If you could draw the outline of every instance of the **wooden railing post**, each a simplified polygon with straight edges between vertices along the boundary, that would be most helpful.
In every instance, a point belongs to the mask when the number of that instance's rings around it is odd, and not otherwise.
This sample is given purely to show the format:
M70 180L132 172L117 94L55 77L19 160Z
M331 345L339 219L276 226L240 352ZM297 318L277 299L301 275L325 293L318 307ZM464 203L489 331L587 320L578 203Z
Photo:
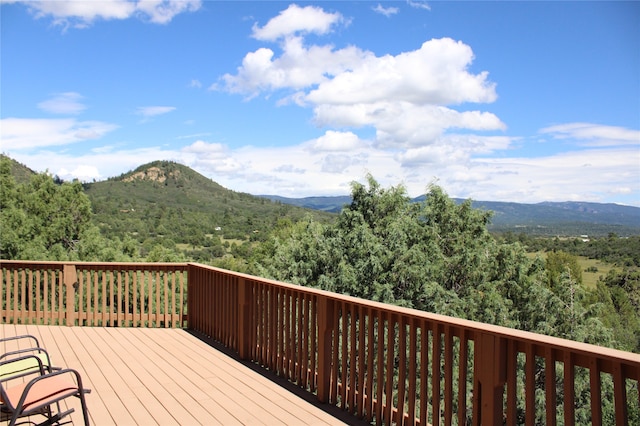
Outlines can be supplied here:
M323 403L329 402L329 394L331 383L331 374L333 350L332 345L332 333L335 332L334 315L334 301L325 296L319 296L318 301L318 370L317 396L319 401Z
M66 290L66 302L65 317L67 326L74 326L77 315L75 304L75 286L78 282L76 268L74 264L64 264L63 271L63 279Z
M251 286L244 277L238 277L238 333L238 351L240 359L249 360L251 357L251 339L253 331L251 328L252 320L252 295Z
M474 382L473 409L474 425L492 426L503 423L503 405L504 387L506 380L506 359L507 343L506 339L490 334L480 333L475 340L474 353Z

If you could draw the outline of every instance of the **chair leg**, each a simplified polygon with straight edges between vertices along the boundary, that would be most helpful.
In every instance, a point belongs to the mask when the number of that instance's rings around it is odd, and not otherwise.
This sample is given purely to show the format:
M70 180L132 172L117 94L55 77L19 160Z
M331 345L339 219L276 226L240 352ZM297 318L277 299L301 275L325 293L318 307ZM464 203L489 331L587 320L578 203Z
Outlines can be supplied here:
M85 392L81 390L79 393L79 396L83 413L84 423L85 426L90 426L88 410L85 398Z

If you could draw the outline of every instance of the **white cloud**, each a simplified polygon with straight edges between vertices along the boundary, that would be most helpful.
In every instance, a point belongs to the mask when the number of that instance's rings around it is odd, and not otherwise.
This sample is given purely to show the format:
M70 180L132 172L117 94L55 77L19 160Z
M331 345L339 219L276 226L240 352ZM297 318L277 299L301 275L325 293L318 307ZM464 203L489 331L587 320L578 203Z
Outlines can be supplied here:
M488 80L488 72L472 73L468 69L474 58L471 48L464 43L447 38L429 40L416 50L393 55L376 56L373 52L365 51L353 46L337 49L329 45L306 45L303 37L287 36L281 43L282 53L278 56L274 50L264 47L247 54L235 75L225 74L211 89L247 94L250 99L262 93L290 90L294 91L279 100L277 104L293 103L314 108L314 120L317 125L337 128L350 127L354 128L371 127L376 130L376 143L382 146L423 146L432 143L445 132L456 128L476 131L503 130L507 127L491 112L473 111L458 112L449 106L467 103L491 103L497 98L496 85ZM284 17L302 10L296 6L288 8L272 21L278 23L279 33L272 29L269 34L292 34L293 26ZM314 13L320 13L319 9L313 8Z
M192 144L183 148L181 153L193 154L188 156L192 165L197 168L205 169L216 175L222 174L224 175L237 172L243 168L243 165L234 159L230 154L226 146L219 143L210 143L200 140Z
M167 24L176 16L185 12L193 12L198 10L201 6L201 0L141 0L136 3L136 12L141 13L150 20L150 22L158 24Z
M586 123L567 123L552 126L541 129L539 133L552 135L555 139L571 139L576 140L581 144L591 146L611 146L632 144L640 145L640 131L626 128Z
M79 93L73 92L65 92L56 94L51 98L38 104L38 108L46 112L57 114L62 114L73 115L78 114L85 110L86 106L80 101L84 98Z
M210 89L219 90L226 90L232 93L243 93L253 97L264 91L272 91L282 89L303 89L311 87L325 81L332 76L336 75L356 66L372 54L353 47L335 50L330 46L304 46L302 38L294 37L286 40L283 44L284 51L281 57L275 57L275 52L268 48L261 48L253 52L246 54L236 75L226 74L220 78L219 83L212 85Z
M427 10L431 10L430 6L427 2L418 0L407 0L407 4L414 8L422 9Z
M201 0L107 0L93 1L63 0L26 0L17 2L25 4L37 19L50 17L53 23L64 27L85 28L89 26L96 20L122 20L137 16L156 24L165 24L169 22L180 13L197 11L201 6Z
M138 107L135 114L141 115L145 117L151 117L165 114L173 111L177 108L168 106L148 106L144 107Z
M381 101L403 101L419 104L430 104L449 105L467 102L480 103L493 102L497 97L494 84L487 81L488 73L484 72L476 75L469 73L467 69L473 59L473 52L469 46L448 38L428 40L417 50L400 54L396 56L387 55L380 57L369 55L350 70L346 70L309 93L307 100L315 104L338 104L371 103Z
M389 17L398 13L399 9L396 7L390 7L386 8L382 6L382 5L378 3L375 7L372 8L373 11L377 13L381 14L387 17Z
M329 130L322 136L312 141L308 142L309 149L316 152L333 151L333 152L340 151L352 151L362 147L362 143L356 134L349 132L341 132Z
M253 37L259 40L273 41L296 34L305 33L325 34L329 32L333 25L344 22L344 19L340 13L328 13L318 7L312 6L300 7L292 3L288 8L275 17L270 20L263 27L259 27L256 22L253 27Z
M99 171L97 167L92 165L79 165L72 170L68 170L63 167L54 172L56 175L65 180L72 180L77 179L84 182L95 180L97 180L101 177Z
M456 191L479 200L505 200L519 202L562 201L566 200L604 202L616 194L636 194L636 204L640 205L640 151L632 147L572 151L549 156L529 158L486 158L473 160L469 170L485 176L475 181L473 188L458 184L454 181L449 183L449 191Z
M98 121L79 121L73 118L63 119L36 119L14 118L5 118L0 121L0 142L3 150L19 150L50 146L71 144L87 140L98 139L119 127L115 125Z

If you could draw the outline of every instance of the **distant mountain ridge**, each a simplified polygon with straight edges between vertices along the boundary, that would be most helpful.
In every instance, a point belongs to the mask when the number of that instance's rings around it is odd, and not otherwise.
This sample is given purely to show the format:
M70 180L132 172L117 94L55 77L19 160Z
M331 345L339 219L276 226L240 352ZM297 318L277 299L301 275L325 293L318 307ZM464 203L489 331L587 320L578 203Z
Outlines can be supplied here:
M482 201L472 200L472 207L493 211L494 215L489 229L499 232L522 232L530 234L549 236L560 235L588 235L599 236L615 233L622 236L640 234L640 208L609 203L573 202L543 202L535 204L528 204L508 202ZM261 195L272 200L298 206L336 213L351 202L351 196L319 197L289 198L273 195ZM423 202L426 196L422 195L412 200L416 202ZM463 199L453 198L455 202L462 203Z

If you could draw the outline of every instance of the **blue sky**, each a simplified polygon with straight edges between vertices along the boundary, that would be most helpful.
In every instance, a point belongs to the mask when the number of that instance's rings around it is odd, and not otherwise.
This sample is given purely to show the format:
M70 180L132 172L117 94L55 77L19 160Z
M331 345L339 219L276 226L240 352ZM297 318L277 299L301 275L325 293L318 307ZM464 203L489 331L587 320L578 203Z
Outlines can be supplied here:
M24 1L1 0L0 151L37 171L46 170L65 179L104 180L155 160L173 160L185 164L230 189L255 194L274 194L293 197L349 194L351 181L362 181L369 172L384 186L404 184L410 196L420 195L435 181L452 196L482 200L525 202L580 200L640 206L640 2L354 2L204 1L194 0Z

